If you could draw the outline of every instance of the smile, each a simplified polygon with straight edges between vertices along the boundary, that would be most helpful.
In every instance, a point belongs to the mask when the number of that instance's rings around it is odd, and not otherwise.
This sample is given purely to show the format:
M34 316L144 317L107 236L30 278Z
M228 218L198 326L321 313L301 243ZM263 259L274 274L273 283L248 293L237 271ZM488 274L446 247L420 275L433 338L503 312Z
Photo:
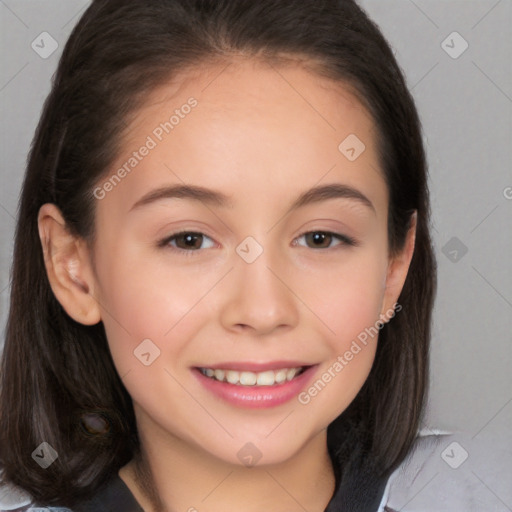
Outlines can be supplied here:
M244 386L272 386L282 384L292 380L301 374L307 367L295 367L293 368L284 368L273 370L268 370L260 372L244 371L240 371L224 369L199 368L200 372L205 376L220 382L226 382L230 384Z

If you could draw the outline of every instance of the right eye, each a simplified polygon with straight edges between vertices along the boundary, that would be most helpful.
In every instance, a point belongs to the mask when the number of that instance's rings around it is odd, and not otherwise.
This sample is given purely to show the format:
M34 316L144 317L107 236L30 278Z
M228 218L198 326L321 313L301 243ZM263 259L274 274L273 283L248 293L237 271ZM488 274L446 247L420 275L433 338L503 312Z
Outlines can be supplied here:
M184 252L194 252L200 250L203 242L206 239L211 241L208 247L202 247L205 248L210 248L214 246L212 239L200 232L186 231L180 231L182 232L175 233L162 240L158 245L164 248L170 248L175 251Z

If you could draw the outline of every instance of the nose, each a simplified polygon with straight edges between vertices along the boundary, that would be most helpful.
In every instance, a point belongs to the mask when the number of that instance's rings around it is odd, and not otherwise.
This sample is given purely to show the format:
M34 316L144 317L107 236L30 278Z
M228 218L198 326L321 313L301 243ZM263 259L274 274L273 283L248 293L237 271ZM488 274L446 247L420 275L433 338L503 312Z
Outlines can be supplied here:
M293 290L292 274L284 269L284 262L277 257L271 257L270 251L264 251L253 263L248 263L237 256L235 260L235 267L230 274L229 282L220 315L221 322L224 328L230 331L239 331L246 330L257 336L270 334L279 329L290 329L296 326L299 318L298 299Z

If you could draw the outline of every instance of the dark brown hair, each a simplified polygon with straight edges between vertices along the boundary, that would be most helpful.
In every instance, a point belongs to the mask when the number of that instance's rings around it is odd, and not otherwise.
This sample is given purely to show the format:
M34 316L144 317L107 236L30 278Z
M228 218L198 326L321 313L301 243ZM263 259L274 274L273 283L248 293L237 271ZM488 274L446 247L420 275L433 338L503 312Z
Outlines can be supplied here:
M131 399L115 370L102 324L87 327L72 320L55 299L47 279L37 225L38 210L45 202L58 205L71 232L90 241L94 235L94 189L119 154L125 128L150 91L186 70L217 60L227 62L236 54L279 64L281 57L300 58L318 73L354 88L376 125L381 169L389 188L389 245L392 253L402 249L413 210L417 211L416 246L408 275L399 301L404 309L381 329L375 362L366 383L348 409L329 428L330 449L343 453L340 432L358 428L368 456L375 458L382 474L388 474L404 459L416 435L426 394L431 316L436 284L436 268L429 231L429 204L426 163L418 114L402 73L385 38L360 7L350 0L94 0L74 29L64 49L31 148L20 203L15 242L10 309L1 369L0 424L0 463L5 479L28 490L41 503L71 505L79 498L90 497L103 481L138 454L139 444ZM45 440L60 454L48 469L41 469L31 458L32 451ZM86 414L101 417L106 428L92 429L84 419Z

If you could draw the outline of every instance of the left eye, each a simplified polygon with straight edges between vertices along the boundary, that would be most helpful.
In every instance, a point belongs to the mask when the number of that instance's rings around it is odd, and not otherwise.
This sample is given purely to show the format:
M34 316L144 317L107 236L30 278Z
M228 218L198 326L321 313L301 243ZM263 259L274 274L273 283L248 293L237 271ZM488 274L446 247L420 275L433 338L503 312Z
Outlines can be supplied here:
M338 241L338 245L355 245L355 241L349 237L339 234L330 232L322 231L312 231L303 234L295 240L299 240L303 238L306 240L306 247L318 249L331 248L331 243L336 240ZM312 245L307 245L309 242ZM303 244L297 244L300 245L305 245Z

